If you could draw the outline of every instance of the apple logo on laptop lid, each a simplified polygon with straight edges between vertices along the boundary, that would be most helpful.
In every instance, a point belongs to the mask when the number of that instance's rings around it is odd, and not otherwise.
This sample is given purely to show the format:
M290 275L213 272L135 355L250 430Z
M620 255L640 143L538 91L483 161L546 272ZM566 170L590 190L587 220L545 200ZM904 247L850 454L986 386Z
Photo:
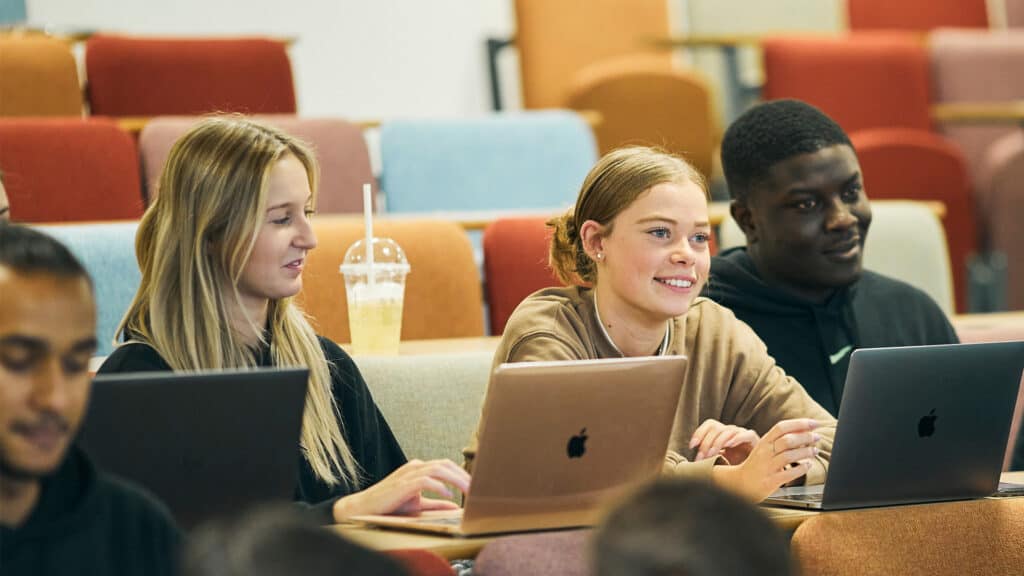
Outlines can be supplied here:
M584 427L577 436L576 434L570 438L567 444L566 450L569 458L580 458L585 454L586 450L585 443L588 437L586 434L586 428Z
M937 414L936 416L934 407L929 413L921 418L918 423L918 434L921 438L933 436L935 430L935 422L937 419Z

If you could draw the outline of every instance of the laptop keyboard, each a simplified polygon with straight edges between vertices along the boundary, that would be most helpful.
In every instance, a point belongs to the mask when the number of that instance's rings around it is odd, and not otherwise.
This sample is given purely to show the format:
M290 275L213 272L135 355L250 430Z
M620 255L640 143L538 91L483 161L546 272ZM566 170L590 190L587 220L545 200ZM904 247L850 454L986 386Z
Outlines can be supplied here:
M440 518L421 518L414 521L418 524L457 526L461 524L461 518L457 517L444 517Z
M790 494L783 497L784 499L788 500L806 502L821 502L823 494L821 493L815 493L813 494Z
M1024 485L1020 484L1000 483L1000 484L996 492L991 495L992 498L999 498L1024 496Z

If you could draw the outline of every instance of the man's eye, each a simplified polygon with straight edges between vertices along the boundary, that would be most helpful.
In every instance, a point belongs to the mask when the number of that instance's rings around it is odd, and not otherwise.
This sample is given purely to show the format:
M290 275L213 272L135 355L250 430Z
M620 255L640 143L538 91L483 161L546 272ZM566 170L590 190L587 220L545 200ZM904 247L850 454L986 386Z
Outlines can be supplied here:
M62 366L65 373L71 375L80 374L88 370L89 357L68 356L61 359Z
M794 205L797 209L802 210L812 210L818 206L818 201L814 199L805 199L803 200L797 201Z
M9 349L0 351L0 365L6 370L12 372L19 373L28 371L38 362L40 354L33 353L30 349Z
M848 189L843 192L843 200L850 203L858 201L860 197L860 193L863 188L860 184L858 184Z

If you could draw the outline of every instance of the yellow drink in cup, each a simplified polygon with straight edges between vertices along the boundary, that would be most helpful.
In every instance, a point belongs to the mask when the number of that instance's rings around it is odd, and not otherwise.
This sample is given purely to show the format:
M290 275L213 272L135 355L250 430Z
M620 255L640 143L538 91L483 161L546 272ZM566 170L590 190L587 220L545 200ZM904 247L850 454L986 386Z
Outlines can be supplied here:
M341 270L345 279L351 341L354 355L383 354L397 354L400 341L405 278L410 268L401 249L393 240L386 238L373 238L373 262L366 262L365 241L359 240L348 249Z

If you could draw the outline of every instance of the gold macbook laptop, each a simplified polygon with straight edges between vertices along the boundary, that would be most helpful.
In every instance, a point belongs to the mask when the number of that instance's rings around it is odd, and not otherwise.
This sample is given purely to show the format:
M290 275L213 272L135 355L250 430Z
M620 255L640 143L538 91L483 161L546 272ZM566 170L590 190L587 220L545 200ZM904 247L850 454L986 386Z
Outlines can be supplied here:
M639 358L502 364L494 371L488 391L470 491L466 496L463 510L425 513L415 516L379 515L353 517L354 521L392 528L465 536L595 525L603 506L625 491L655 478L662 469L684 377L686 358L680 355Z

